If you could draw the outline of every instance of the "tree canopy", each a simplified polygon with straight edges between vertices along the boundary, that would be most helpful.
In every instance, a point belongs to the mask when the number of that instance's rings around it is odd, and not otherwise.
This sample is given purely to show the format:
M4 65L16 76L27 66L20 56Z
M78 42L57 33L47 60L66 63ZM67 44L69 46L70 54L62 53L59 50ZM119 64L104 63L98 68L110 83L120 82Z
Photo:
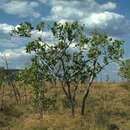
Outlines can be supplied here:
M96 32L95 31L88 36L86 33L85 27L77 22L69 23L67 22L63 24L56 22L54 22L52 26L49 26L49 31L52 33L53 39L52 43L43 40L40 36L36 39L32 40L27 44L26 48L26 52L33 54L32 63L30 67L33 73L32 80L39 83L43 81L58 81L62 83L62 87L68 100L73 115L74 115L75 101L76 92L78 87L80 83L84 83L86 88L83 98L81 112L84 116L85 103L89 93L89 89L90 89L92 85L94 80L98 74L100 72L109 64L113 62L119 62L123 55L123 41L113 39L104 33ZM46 29L45 22L40 22L36 27L32 27L31 23L25 22L17 26L12 32L13 35L18 35L22 37L31 37L32 31L36 30L43 33ZM38 87L39 89L39 84Z

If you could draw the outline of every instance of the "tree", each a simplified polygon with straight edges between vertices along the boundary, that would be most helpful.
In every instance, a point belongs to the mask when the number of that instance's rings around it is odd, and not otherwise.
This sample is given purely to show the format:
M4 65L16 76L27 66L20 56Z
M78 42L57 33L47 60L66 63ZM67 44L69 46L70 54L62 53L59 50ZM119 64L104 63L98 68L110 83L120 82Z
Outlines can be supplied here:
M83 97L81 110L81 114L84 115L85 113L85 103L89 94L89 92L94 80L98 74L100 72L109 64L115 62L119 62L123 55L123 43L125 42L118 40L114 40L106 35L106 34L101 33L93 32L90 38L89 39L88 45L89 47L87 51L86 49L86 56L88 60L84 68L84 73L89 77L88 79L88 83L86 85L86 89L85 93Z
M26 47L26 52L30 54L33 53L34 55L31 61L32 61L30 65L20 72L18 73L17 80L22 81L27 84L29 84L32 86L33 90L33 103L36 109L40 114L41 117L43 117L43 112L52 105L56 102L55 96L45 96L45 82L53 80L53 78L51 78L51 74L49 74L49 65L45 64L47 60L49 62L48 56L48 52L49 50L47 49L48 45L46 44L42 45L41 42L42 42L39 36L38 39L33 40L28 43ZM20 25L20 26L12 31L12 35L17 35L24 37L31 37L31 32L33 28L30 23L26 22L21 24ZM43 30L44 28L44 23L42 22L36 26L36 30L39 31Z
M39 68L38 64L37 63L37 59L34 58L36 58L35 56L32 60L32 61L31 65L26 68L25 69L20 71L19 73L18 71L17 80L19 81L23 81L26 85L28 84L29 86L30 84L33 89L33 105L35 109L40 115L41 119L42 117L43 119L44 113L50 106L54 106L54 105L56 101L56 97L54 96L46 96L45 93L45 81L47 81L47 78L45 78L42 72Z
M81 25L77 22L69 23L67 22L63 24L55 22L51 27L51 31L53 35L53 41L51 44L47 43L40 37L32 41L27 44L26 49L27 53L33 53L34 57L32 63L35 61L37 68L34 75L47 81L53 81L57 80L61 82L63 90L66 96L70 106L73 117L74 116L75 102L75 98L77 90L80 82L85 84L85 92L82 100L81 111L81 115L84 115L85 111L85 106L86 102L89 92L94 80L98 74L100 72L109 64L113 62L119 62L123 54L123 41L118 40L114 40L105 34L104 33L92 32L91 36L87 36L84 26ZM20 26L13 30L13 34L17 34L17 35L26 37L30 37L32 29L34 29L30 23L25 22L25 23L20 24ZM36 30L43 32L46 25L42 22L36 26ZM35 80L40 81L39 78Z
M67 98L70 107L72 111L72 115L74 116L75 101L76 92L78 87L79 77L78 73L80 72L80 65L79 63L82 57L81 55L82 55L80 51L75 51L74 54L69 52L69 49L72 49L71 45L72 46L75 41L76 43L75 47L80 45L81 39L83 36L83 27L79 26L80 25L76 22L74 23L70 23L72 24L67 23L64 25L56 23L55 22L51 29L53 34L55 38L56 43L50 44L49 44L44 41L39 37L35 40L29 42L26 48L27 53L32 53L32 51L35 55L32 61L32 64L35 60L35 66L33 63L33 67L34 66L39 70L35 70L33 75L38 75L40 72L40 76L38 76L40 78L51 81L52 80L57 80L61 82L62 83L62 87ZM17 34L17 35L26 37L30 37L31 31L33 28L30 23L24 22L26 23L19 24L21 25L17 28L13 30L13 34ZM44 22L37 24L36 29L38 31L43 31L44 27ZM38 79L33 79L33 81L41 81ZM85 39L82 38L82 42L84 40L85 42ZM86 40L87 43L87 38ZM39 86L37 89L38 90Z
M130 59L125 59L127 60L122 61L120 65L120 68L119 73L121 77L125 79L129 82L130 82Z
M77 89L80 82L80 72L82 69L82 58L83 58L81 46L82 42L84 42L84 44L88 42L88 40L85 36L84 30L83 26L80 25L76 22L73 23L68 23L62 24L58 23L54 23L53 27L51 28L53 35L55 38L57 42L54 47L54 52L56 52L52 55L55 57L53 58L57 60L57 65L56 63L55 68L59 71L56 71L55 75L57 76L62 85L62 88L67 98L73 117L75 113L75 105L76 101L75 101Z

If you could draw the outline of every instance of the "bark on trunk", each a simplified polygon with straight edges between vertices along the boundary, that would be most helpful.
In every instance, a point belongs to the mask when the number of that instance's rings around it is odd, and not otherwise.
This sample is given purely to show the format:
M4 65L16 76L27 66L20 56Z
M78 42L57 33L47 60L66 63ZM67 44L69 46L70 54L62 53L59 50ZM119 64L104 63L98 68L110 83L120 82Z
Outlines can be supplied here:
M87 100L89 93L89 89L91 88L88 88L83 98L81 109L81 115L83 116L85 113L86 100Z

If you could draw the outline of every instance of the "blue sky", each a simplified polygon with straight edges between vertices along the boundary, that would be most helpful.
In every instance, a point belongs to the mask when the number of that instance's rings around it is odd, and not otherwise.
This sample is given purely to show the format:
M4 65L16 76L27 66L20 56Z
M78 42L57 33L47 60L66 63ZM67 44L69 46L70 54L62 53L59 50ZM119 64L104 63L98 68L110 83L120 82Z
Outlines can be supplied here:
M12 68L20 68L29 63L30 56L25 53L24 48L26 44L26 39L12 38L8 35L13 27L20 23L24 21L28 21L33 23L34 24L35 24L42 20L43 21L58 21L62 22L67 21L78 21L83 24L85 24L88 31L92 31L93 29L97 28L107 33L114 38L117 38L122 39L126 41L125 46L125 56L126 58L130 57L130 48L129 44L130 40L129 38L130 32L130 0L0 0L0 54L1 56L6 55L7 58L9 63L9 67ZM50 36L47 31L43 34L46 38ZM3 64L4 63L0 60L2 66ZM34 33L33 35L38 35Z

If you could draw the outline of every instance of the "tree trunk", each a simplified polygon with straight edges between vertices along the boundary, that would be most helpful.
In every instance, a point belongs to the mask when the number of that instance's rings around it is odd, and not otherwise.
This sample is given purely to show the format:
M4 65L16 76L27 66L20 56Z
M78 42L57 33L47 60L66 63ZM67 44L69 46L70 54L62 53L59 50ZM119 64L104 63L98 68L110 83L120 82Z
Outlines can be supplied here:
M67 91L65 88L64 84L62 82L62 88L64 92L69 103L70 109L71 107L71 111L73 118L75 115L75 99L76 98L72 97L71 93L70 86L71 85L67 84Z
M72 116L74 117L75 115L75 102L71 93L70 84L68 82L67 87L68 85L68 91L69 99L71 107Z
M71 104L71 110L73 118L75 115L75 105L73 100Z
M83 116L85 113L85 107L86 101L88 97L90 89L91 86L95 77L92 75L92 77L90 79L86 92L84 96L83 97L81 108L81 115Z
M83 98L81 109L81 115L83 116L85 113L85 107L87 98L88 98L90 87L89 87L86 92Z

